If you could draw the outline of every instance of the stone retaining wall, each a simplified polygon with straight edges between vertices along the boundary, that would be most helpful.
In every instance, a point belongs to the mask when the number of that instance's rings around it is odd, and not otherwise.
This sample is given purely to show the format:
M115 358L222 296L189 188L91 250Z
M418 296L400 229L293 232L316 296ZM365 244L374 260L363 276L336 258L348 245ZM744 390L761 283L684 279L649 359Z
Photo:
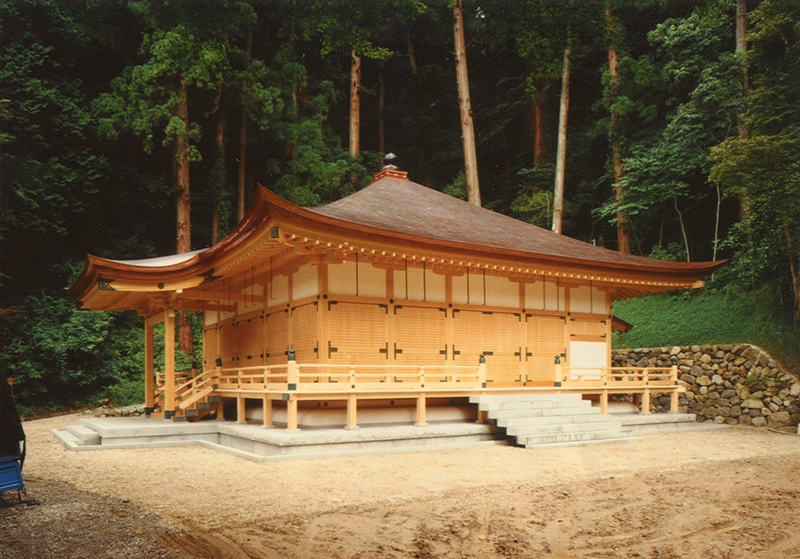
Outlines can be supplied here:
M680 382L687 391L679 396L680 412L696 414L698 422L766 427L794 433L800 420L800 384L797 377L787 372L761 348L747 344L625 349L613 350L613 366L660 367L671 367L673 357L677 358ZM669 412L669 396L656 396L651 399L651 412Z

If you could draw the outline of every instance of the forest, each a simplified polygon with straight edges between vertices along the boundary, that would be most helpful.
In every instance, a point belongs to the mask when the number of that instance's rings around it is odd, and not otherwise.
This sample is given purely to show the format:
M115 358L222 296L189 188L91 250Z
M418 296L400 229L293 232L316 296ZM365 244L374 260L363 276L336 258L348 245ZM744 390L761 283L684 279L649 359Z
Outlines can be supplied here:
M105 396L120 402L139 398L143 353L141 318L134 313L85 312L64 294L89 253L113 259L145 258L210 247L236 225L258 183L302 206L329 203L368 185L390 151L413 181L587 242L648 257L690 261L729 259L700 294L673 296L674 301L714 296L755 301L736 321L776 319L778 337L797 338L800 296L800 4L794 0L164 0L3 0L0 4L0 370L12 379L22 411L85 405Z

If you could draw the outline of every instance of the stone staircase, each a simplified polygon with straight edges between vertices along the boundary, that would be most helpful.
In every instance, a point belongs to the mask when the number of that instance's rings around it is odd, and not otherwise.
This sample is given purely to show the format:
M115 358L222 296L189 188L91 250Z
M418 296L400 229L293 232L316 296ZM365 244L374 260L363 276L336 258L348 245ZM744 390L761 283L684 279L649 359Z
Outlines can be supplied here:
M499 428L505 429L506 435L516 440L516 444L527 448L547 446L577 445L626 440L630 439L630 432L622 429L622 422L612 416L601 414L599 408L593 407L590 401L581 399L580 394L511 394L470 396L470 402L478 404L479 410L487 412L489 419L494 420Z

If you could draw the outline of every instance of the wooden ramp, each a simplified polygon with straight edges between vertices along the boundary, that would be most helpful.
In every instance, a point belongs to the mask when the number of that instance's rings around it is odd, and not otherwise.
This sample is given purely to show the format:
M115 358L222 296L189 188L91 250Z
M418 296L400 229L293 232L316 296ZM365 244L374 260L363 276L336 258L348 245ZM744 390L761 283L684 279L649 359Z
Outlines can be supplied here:
M479 410L487 413L489 419L494 420L499 428L505 429L506 435L515 440L516 444L527 448L547 446L576 445L626 440L632 438L629 430L623 429L622 421L612 415L605 415L588 400L583 400L580 394L507 394L470 396L470 402L478 404Z

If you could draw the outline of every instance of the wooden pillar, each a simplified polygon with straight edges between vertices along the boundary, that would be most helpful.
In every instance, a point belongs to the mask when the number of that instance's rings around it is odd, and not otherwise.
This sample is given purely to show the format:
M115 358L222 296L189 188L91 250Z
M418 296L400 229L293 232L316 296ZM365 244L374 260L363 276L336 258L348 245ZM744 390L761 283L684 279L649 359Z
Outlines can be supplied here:
M608 397L609 395L607 390L604 390L600 395L600 409L602 414L608 414Z
M644 414L650 414L650 388L645 388L642 397L642 403L641 412Z
M237 423L242 424L246 423L246 398L241 395L241 393L237 393Z
M670 394L670 413L677 413L679 410L679 393L677 390L673 390Z
M294 431L298 431L298 402L297 398L295 394L290 394L287 403L287 430Z
M164 353L165 359L165 419L171 419L175 414L176 401L175 400L175 311L170 309L165 314L164 329L165 349Z
M348 396L347 407L347 424L345 428L349 430L354 430L359 428L357 424L357 394L351 394Z
M262 405L263 413L263 428L273 428L272 413L272 400L265 394L263 397Z
M152 319L145 318L144 345L144 359L145 407L145 411L148 415L154 411L155 407L155 385L154 356L154 323Z
M426 417L426 396L424 393L420 393L417 398L416 417L416 426L427 426Z

